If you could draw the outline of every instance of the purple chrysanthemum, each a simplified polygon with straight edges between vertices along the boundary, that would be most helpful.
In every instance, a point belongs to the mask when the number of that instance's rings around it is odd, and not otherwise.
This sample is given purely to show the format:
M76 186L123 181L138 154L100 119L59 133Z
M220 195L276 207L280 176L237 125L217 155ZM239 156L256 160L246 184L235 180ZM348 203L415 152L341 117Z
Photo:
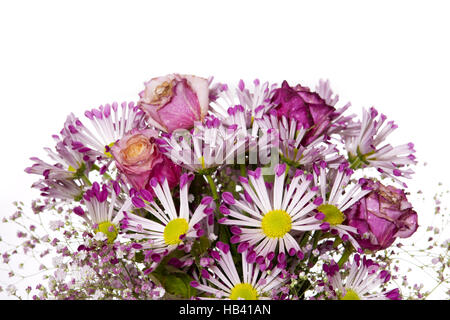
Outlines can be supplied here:
M282 268L275 267L268 270L261 271L255 260L255 256L248 255L245 251L242 254L242 270L241 274L237 271L236 266L230 251L229 245L219 241L216 248L209 253L214 260L214 263L206 268L202 269L201 276L205 283L197 281L191 282L191 286L209 295L200 299L220 299L243 300L258 300L271 299L274 292L289 279Z
M328 278L328 283L321 283L328 299L351 300L401 300L400 294L398 289L393 289L389 291L381 287L390 280L391 276L389 272L385 270L380 270L379 265L370 259L363 257L363 259L357 254L354 258L353 262L349 267L347 276L344 276L339 267L334 261L328 264L323 264L323 269Z
M376 168L383 176L387 176L401 183L406 188L406 184L399 179L402 178L410 178L414 171L406 166L416 164L415 156L412 154L415 152L413 143L408 143L394 147L387 143L383 144L385 140L397 127L393 121L385 122L387 118L383 113L378 118L378 111L372 107L369 111L364 109L362 121L360 123L360 129L352 134L344 135L345 147L348 153L349 161L353 169L369 167Z

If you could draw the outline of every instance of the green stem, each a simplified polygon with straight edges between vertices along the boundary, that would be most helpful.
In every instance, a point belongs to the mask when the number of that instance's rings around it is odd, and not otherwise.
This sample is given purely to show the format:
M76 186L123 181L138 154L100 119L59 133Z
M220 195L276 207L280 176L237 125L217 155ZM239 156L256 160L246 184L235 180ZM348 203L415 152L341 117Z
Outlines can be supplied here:
M206 177L208 181L211 188L211 192L214 200L217 202L219 199L216 186L211 176L212 175L206 175Z
M341 268L344 263L347 262L347 261L353 250L354 249L350 246L346 246L343 254L341 258L338 262L339 269L340 268Z
M128 275L133 286L134 288L135 284L133 280L133 278L130 273L126 267L125 263L122 260L121 263L123 267Z
M341 237L336 237L335 241L333 243L333 248L337 248L342 242L343 241L339 238Z
M286 166L285 173L286 179L286 183L290 183L292 181L293 177L289 178L290 174L289 176L289 170L290 172L291 165L285 162Z
M321 231L315 231L313 237L313 250L316 249L318 241L322 233Z
M360 158L358 157L356 157L354 161L352 163L351 162L350 169L356 170L355 169L359 168L362 162Z
M87 177L84 173L81 177L84 182L89 186L92 186L92 184L88 177Z
M111 176L106 172L102 175L105 177L109 180L113 180ZM101 168L94 164L92 167L92 170L100 171Z
M223 214L220 212L219 207L220 203L217 188L211 175L205 175L206 178L210 186L212 195L214 200L216 203L215 214L217 219L223 218ZM230 231L228 227L222 224L219 224L218 237L219 241L221 241L225 243L229 243L229 238L230 240L231 235ZM230 245L230 249L233 255L237 255L237 253L236 249L234 245Z
M245 164L240 164L240 172L241 176L245 177L246 175L247 177L247 170Z
M322 235L322 232L320 230L314 232L312 239L313 240L312 247L310 254L308 258L308 262L307 266L310 268L311 268L317 263L318 257L315 257L313 253L313 249L314 251L317 247L317 245L321 235Z
M306 244L309 239L309 235L310 233L311 232L307 231L302 235L302 238L300 242L300 247L303 248Z
M428 292L427 297L430 295L431 295L432 292L436 290L439 286L445 282L447 282L448 278L446 279L444 279L439 282L432 290Z

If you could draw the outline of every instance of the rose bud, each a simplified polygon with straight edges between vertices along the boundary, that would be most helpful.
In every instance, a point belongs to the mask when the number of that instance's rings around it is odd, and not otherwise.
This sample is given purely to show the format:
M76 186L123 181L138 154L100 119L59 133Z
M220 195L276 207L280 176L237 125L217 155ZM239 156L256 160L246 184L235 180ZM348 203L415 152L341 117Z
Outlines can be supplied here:
M362 248L368 249L374 251L385 249L392 245L397 237L404 238L410 237L418 228L418 217L416 212L412 209L412 205L408 202L404 191L391 186L385 186L379 182L374 183L370 181L370 187L374 190L344 212L347 217L348 225L352 226L358 229L359 236L355 237Z
M171 188L178 184L181 173L181 167L176 165L159 151L158 146L155 142L159 132L149 129L143 130L133 130L126 134L111 147L111 153L115 161L118 170L124 174L131 185L138 190L146 189L151 178L156 177L161 182L166 178Z
M302 145L307 145L316 139L320 135L325 133L327 128L328 128L336 110L333 106L328 105L316 92L311 92L309 88L298 85L294 87L290 87L287 81L283 81L281 88L276 89L272 98L272 103L277 105L275 109L277 112L278 117L285 116L288 120L295 119L299 129L302 125L305 129L309 129L302 140Z
M207 79L190 75L184 75L172 74L162 77L154 78L145 83L145 88L140 94L139 107L146 113L148 121L157 128L170 133L177 129L191 129L194 125L194 121L202 121L206 115L209 107L209 85Z

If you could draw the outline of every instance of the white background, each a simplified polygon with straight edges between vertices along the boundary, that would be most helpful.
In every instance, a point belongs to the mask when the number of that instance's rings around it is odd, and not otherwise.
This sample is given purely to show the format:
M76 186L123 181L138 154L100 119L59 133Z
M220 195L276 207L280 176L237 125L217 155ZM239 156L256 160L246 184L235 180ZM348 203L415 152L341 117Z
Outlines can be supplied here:
M448 1L173 1L0 1L0 165L1 171L0 216L9 216L13 211L12 200L22 200L27 203L39 193L28 188L37 177L27 175L23 170L32 163L27 159L32 156L44 157L43 146L54 146L50 135L59 132L68 113L73 112L81 118L85 110L115 101L136 100L145 80L172 72L196 74L205 77L214 75L216 80L224 82L258 78L280 83L284 79L313 87L320 78L329 78L335 92L339 93L342 102L352 101L352 111L360 114L360 108L374 106L400 126L391 139L395 144L414 141L419 162L428 162L426 169L419 169L414 180L409 183L412 188L421 188L432 196L438 182L449 185L449 121L450 25ZM432 207L426 207L420 214L424 219ZM1 235L6 236L9 232L0 224Z

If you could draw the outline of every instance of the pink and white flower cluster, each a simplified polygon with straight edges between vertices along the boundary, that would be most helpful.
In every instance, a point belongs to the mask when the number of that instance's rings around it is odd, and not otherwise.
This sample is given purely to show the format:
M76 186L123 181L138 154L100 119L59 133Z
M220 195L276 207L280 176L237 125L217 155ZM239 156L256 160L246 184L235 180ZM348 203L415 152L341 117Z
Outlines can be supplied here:
M393 147L386 139L397 126L373 108L362 112L362 118L347 113L351 103L338 107L339 97L332 92L328 81L320 81L314 90L300 84L292 86L286 80L280 85L254 81L250 87L242 80L235 86L192 75L172 74L152 79L145 83L135 102L106 104L85 112L82 119L70 114L59 134L55 135L56 147L46 149L51 161L32 157L33 164L25 171L40 177L32 186L39 190L43 204L36 213L42 215L53 206L63 206L84 225L77 250L64 256L74 259L59 276L58 292L68 291L74 298L89 298L76 293L87 280L74 280L64 287L64 275L71 269L83 270L80 277L91 277L87 270L103 273L109 284L91 291L91 299L127 297L158 299L164 298L219 299L400 299L401 293L390 280L390 276L372 256L375 252L388 248L401 238L409 237L418 229L418 215L407 198L405 180L412 177L415 162L413 143ZM361 177L368 168L375 168L379 175L375 178ZM116 293L124 288L132 291L126 295ZM100 270L98 263L111 266ZM313 267L319 268L312 280Z

